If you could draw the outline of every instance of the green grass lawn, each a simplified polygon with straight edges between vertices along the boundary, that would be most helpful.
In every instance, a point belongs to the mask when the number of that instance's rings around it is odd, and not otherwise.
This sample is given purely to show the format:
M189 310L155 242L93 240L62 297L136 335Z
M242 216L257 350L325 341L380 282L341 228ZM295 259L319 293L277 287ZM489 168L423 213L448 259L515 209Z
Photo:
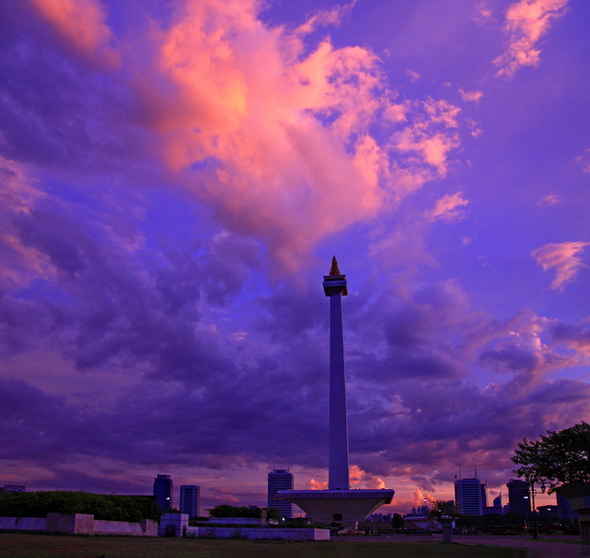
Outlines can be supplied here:
M343 541L303 542L216 540L126 537L49 535L39 534L1 533L0 538L0 556L19 558L228 558L242 557L251 558L279 557L292 558L334 557L369 558L393 557L402 558L444 558L521 558L525 556L525 551L487 546L469 546L458 544L443 545L439 542L364 541L360 538Z

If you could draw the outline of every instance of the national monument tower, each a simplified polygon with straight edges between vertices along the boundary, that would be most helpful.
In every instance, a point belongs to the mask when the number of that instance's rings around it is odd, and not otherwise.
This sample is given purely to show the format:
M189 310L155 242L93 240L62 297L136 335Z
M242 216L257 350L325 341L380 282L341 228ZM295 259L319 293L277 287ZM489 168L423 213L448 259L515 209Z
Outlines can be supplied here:
M390 503L394 494L394 490L380 489L350 489L349 474L349 456L343 333L342 310L342 297L347 295L347 283L346 276L340 272L337 260L333 257L329 274L324 277L323 286L325 294L330 298L330 349L329 452L329 478L327 490L289 490L279 491L276 497L285 499L298 505L316 522L329 523L350 524L364 519L381 505Z

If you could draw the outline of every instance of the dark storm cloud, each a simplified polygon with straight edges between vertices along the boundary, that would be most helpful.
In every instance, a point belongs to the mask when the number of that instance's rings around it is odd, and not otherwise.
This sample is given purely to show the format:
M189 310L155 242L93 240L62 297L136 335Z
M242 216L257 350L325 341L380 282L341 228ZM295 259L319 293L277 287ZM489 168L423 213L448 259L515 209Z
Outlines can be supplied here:
M393 382L435 379L449 380L463 377L468 374L463 361L464 357L461 345L469 334L477 329L465 307L464 294L453 284L443 283L417 287L409 293L388 292L380 294L369 306L361 306L353 298L349 322L354 335L349 346L349 369L351 376L359 380L384 384ZM361 292L358 299L366 299L365 294Z
M483 364L499 371L505 370L512 371L532 371L538 364L535 352L526 349L516 345L508 345L499 349L487 350L481 353L480 357Z
M590 327L586 325L568 324L556 321L552 321L549 330L553 336L553 340L557 342L570 342L582 347L590 347Z
M30 9L27 2L2 2L0 6L0 19L3 23L3 43L0 52L0 68L3 78L0 82L0 125L3 140L0 144L0 153L9 158L52 168L65 168L70 176L73 171L125 171L128 181L133 180L133 173L144 183L151 183L158 174L145 155L151 151L149 136L137 124L139 104L127 86L124 74L94 66L86 60L70 56L64 57L64 45Z
M6 357L33 347L38 339L48 334L51 329L52 321L47 311L43 306L31 301L12 297L6 292L0 292L0 353Z
M78 418L73 408L68 406L65 397L50 395L24 381L13 378L0 378L0 422L3 433L3 442L11 459L30 459L49 465L61 455L66 456L71 452L72 437L77 444L81 433L78 423Z
M137 366L149 375L188 378L208 375L215 370L231 371L233 367L216 334L204 328L198 331L200 301L222 303L230 292L239 293L248 273L247 264L256 259L255 248L247 242L226 237L213 241L197 253L162 253L156 258L157 264L146 264L151 256L144 251L130 252L105 233L96 216L84 222L66 208L44 204L43 208L14 214L12 232L28 255L23 257L47 262L50 272L46 279L27 289L27 300L6 291L0 302L3 343L7 351L23 350L30 335L35 333L49 340L67 356L73 357L78 368L89 370L103 366Z
M161 460L161 445L166 445L177 463L198 462L210 467L222 467L228 459L285 458L285 439L292 443L293 462L324 464L325 429L316 427L323 422L327 390L314 389L324 370L319 370L317 346L310 332L281 331L281 341L289 340L278 352L260 350L265 341L252 331L253 343L235 342L203 325L199 305L204 301L224 308L241 288L257 258L255 245L229 235L221 235L194 253L189 250L160 252L157 265L148 266L140 254L129 253L97 236L92 221L83 222L62 209L48 207L17 216L15 231L25 247L45 256L56 273L52 288L36 288L27 293L32 302L25 303L7 294L2 302L7 345L14 351L25 349L20 332L32 331L60 350L65 358L72 358L78 369L87 373L109 370L144 376L144 381L99 413L88 407L64 406L59 414L43 421L43 433L35 419L27 427L36 429L36 435L28 438L51 458L52 448L42 443L45 436L60 438L58 450L66 455L97 456L148 463ZM47 402L37 405L40 417L52 397L47 396ZM298 304L293 304L286 313L295 319ZM170 440L170 431L180 431L183 435ZM258 303L282 305L281 296L275 302ZM242 365L234 356L243 353ZM46 323L41 329L40 311ZM39 399L44 392L34 389Z
M36 454L48 462L58 454L72 459L103 458L146 464L198 465L215 469L261 460L322 469L326 464L328 302L317 280L312 285L281 283L270 296L250 299L251 314L237 324L218 322L213 330L209 326L211 309L231 315L237 295L261 264L257 245L226 233L190 248L127 250L103 235L96 218L82 221L66 209L42 204L42 208L17 216L14 228L24 246L45 256L57 272L51 288L31 290L27 304L7 292L2 302L7 345L14 351L25 347L18 332L34 331L87 373L110 369L138 377L138 383L99 411L83 404L75 406L21 382L11 388L13 410L26 400L37 402L34 408L23 404L22 413L30 418L13 432L14 436L26 435ZM372 304L362 305L358 294L344 299L349 388L352 462L371 475L387 475L410 465L425 488L443 481L444 473L456 469L457 454L468 453L477 467L506 466L506 456L524 432L534 436L538 425L549 423L567 405L572 422L583 407L586 385L545 381L531 373L535 366L512 366L513 379L506 384L484 389L466 383L465 370L476 363L491 364L488 354L504 350L503 359L523 357L495 333L465 318L470 315L461 291L455 285L442 284L411 291L411 296L384 292ZM535 363L534 344L520 351ZM513 389L522 376L527 378L528 390ZM511 428L506 428L506 416L511 416ZM463 349L468 337L473 348ZM233 336L235 326L244 331Z

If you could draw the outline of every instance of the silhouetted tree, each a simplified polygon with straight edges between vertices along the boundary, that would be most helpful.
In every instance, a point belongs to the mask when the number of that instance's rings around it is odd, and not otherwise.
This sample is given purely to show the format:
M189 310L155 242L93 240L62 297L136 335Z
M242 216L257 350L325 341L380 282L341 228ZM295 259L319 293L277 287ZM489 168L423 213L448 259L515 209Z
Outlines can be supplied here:
M398 513L394 513L392 517L391 524L393 529L399 529L403 528L404 524L403 517Z
M548 430L546 435L541 435L538 440L531 441L525 438L519 444L512 461L520 467L514 471L519 477L524 478L527 482L538 484L543 492L548 488L549 493L554 492L555 488L564 483L575 482L590 482L590 425L584 422L559 431L552 431Z
M242 506L240 507L222 504L208 510L210 517L215 518L242 517L240 518L260 518L262 513L262 508L255 506ZM273 508L266 508L267 512L267 518L278 520L282 519L278 511Z

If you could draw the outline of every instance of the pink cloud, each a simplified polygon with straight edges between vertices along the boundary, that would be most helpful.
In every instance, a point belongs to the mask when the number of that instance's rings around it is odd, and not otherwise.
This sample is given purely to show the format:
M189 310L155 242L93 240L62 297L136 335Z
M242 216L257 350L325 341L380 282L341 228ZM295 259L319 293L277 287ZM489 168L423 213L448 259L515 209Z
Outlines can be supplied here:
M545 196L539 201L540 206L541 205L550 206L555 205L561 203L561 199L559 195L557 194L549 194Z
M569 0L520 0L511 5L506 12L506 22L504 26L504 31L508 36L508 46L505 52L492 61L499 67L496 76L512 77L522 66L535 66L539 64L541 51L537 46L542 37L549 31L552 20L563 15Z
M210 205L227 228L260 238L286 267L297 265L317 241L358 221L368 220L436 176L446 175L448 152L459 144L456 132L458 109L443 100L398 104L389 92L376 55L362 47L336 48L326 39L311 49L304 46L297 33L281 28L268 28L257 17L258 2L238 0L229 3L210 0L185 3L182 15L171 27L153 35L158 52L157 71L146 71L135 83L144 104L144 120L162 139L162 154L169 168L180 175L195 195ZM388 134L408 118L411 123L397 136L396 150L409 154L405 161L393 161L392 146L381 145L371 128L385 127ZM319 20L335 22L324 14Z
M48 260L43 254L35 249L25 246L13 226L13 220L16 215L29 215L38 201L45 197L44 193L36 189L33 181L22 166L12 161L0 156L0 179L2 186L0 190L0 277L14 285L25 285L36 277L47 277L53 275L53 269Z
M483 91L478 90L470 91L464 91L463 89L459 89L459 93L461 97L464 101L471 102L478 102L484 95Z
M409 68L405 70L405 74L409 77L412 82L416 82L418 80L422 77L419 73Z
M301 35L306 35L312 33L319 27L334 25L335 26L339 25L344 17L348 16L357 2L357 0L351 0L348 4L338 5L330 9L320 10L310 16L305 23L299 26L295 31L296 34Z
M469 201L462 197L462 192L458 192L452 195L448 194L437 200L433 209L426 214L428 218L433 221L439 220L448 221L456 221L464 217L464 215L460 208L469 204Z
M556 277L551 284L552 289L561 291L569 283L574 281L582 267L586 267L579 255L590 242L565 242L561 243L549 244L536 249L531 254L534 259L540 264L544 271L555 268Z
M590 173L590 149L586 149L583 153L575 158L574 161L582 166L582 172L586 173Z
M454 130L458 125L457 119L460 109L452 105L445 100L435 100L429 97L426 101L409 103L408 114L412 116L412 121L400 132L394 134L393 147L398 151L407 154L412 165L412 175L420 175L420 181L425 181L424 174L424 164L432 172L440 177L446 176L447 170L447 159L448 153L459 145L458 135Z
M99 1L91 0L29 0L40 16L51 25L67 44L73 48L77 53L94 62L112 67L118 64L118 56L109 45L112 39L112 33L105 21L105 10Z

